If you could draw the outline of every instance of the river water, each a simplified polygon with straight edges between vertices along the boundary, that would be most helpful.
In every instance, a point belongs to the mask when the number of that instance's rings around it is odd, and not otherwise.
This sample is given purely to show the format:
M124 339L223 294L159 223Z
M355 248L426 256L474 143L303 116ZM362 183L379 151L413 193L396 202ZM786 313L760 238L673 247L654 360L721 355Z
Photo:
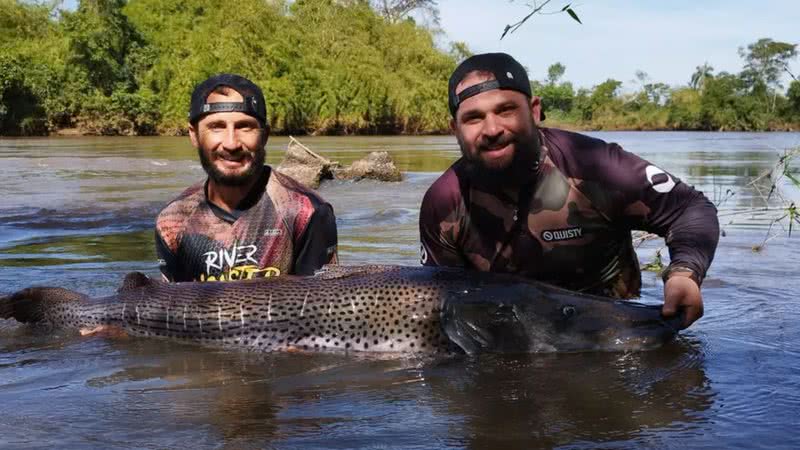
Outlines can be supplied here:
M770 181L752 185L750 181L775 164L783 150L800 145L800 133L729 133L623 132L590 134L620 144L701 189L719 204L724 234L704 287L706 316L665 347L651 352L383 359L362 355L251 354L147 339L84 337L65 332L45 332L0 319L0 448L394 448L403 449L470 448L800 448L797 423L800 404L800 310L798 306L800 229L790 237L783 222L769 226L782 203L774 192L765 206ZM187 138L52 138L44 139L0 139L0 292L10 292L35 284L67 287L93 296L112 294L126 272L137 270L158 277L152 230L154 216L167 201L204 174ZM374 150L388 150L405 174L402 183L328 182L318 190L336 209L342 264L379 263L418 265L417 207L426 188L459 154L453 137L317 137L302 139L308 147L345 164ZM658 303L663 285L654 273L643 273L643 302ZM273 138L268 145L268 163L279 163L288 139ZM649 262L663 243L648 240L638 250L643 263ZM783 180L778 186L787 201L800 199L799 191Z

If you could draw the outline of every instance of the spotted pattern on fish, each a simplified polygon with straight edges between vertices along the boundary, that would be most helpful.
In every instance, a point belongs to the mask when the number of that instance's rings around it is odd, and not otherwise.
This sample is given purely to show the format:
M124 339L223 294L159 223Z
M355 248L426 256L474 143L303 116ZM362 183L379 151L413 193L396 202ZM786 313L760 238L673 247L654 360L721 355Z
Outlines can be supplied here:
M105 325L122 328L130 334L195 341L207 344L263 351L348 351L430 353L498 351L627 350L639 345L638 335L623 333L648 324L652 334L648 345L674 337L674 325L662 323L658 307L635 306L570 292L513 276L433 267L371 266L344 267L332 266L314 276L261 278L233 283L165 283L150 280L140 274L130 274L116 295L93 299L62 288L34 287L0 298L0 318L13 318L21 322L40 322L66 328L91 329ZM617 344L618 336L632 336L630 343Z
M89 300L70 291L41 291L35 296L48 298L48 306L41 309L42 321L73 328L118 324L132 334L184 339L228 346L247 347L261 351L297 349L314 350L330 349L384 352L431 352L452 351L452 345L442 334L439 320L442 292L433 282L421 283L398 269L369 266L355 270L332 268L313 277L285 277L230 283L165 283L148 281L141 286L125 289L113 296ZM18 297L30 297L32 292L17 294Z

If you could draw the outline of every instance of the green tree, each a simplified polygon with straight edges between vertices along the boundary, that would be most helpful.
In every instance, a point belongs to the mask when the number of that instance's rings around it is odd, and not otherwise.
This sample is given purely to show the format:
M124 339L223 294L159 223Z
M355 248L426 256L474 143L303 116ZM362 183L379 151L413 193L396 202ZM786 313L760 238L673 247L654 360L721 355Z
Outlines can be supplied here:
M459 63L473 55L473 53L465 42L459 41L455 42L452 42L450 48L450 55L454 58L457 63Z
M573 107L575 96L574 88L570 82L566 82L557 84L566 71L566 67L562 64L558 62L548 66L547 77L544 82L534 81L531 82L532 92L541 98L543 109L547 112L550 117L556 118L562 120L569 114Z
M41 134L46 130L44 118L45 112L40 100L26 83L24 69L25 65L22 61L0 56L0 135Z
M604 82L596 86L593 91L591 97L595 105L600 106L610 103L615 99L622 84L622 82L614 79L609 79Z
M561 77L565 74L566 70L565 66L559 62L553 64L548 67L548 73L546 82L549 84L556 84Z
M71 52L70 63L85 70L92 85L101 90L103 94L109 95L120 85L127 90L135 89L135 82L128 58L135 50L145 45L143 40L137 31L122 12L126 0L82 0L75 13L64 13L63 22Z
M713 77L714 68L706 62L702 66L697 66L695 72L691 75L690 86L693 89L702 90L705 84L705 82L708 78Z
M668 117L667 122L670 128L677 129L699 130L704 128L702 107L701 100L701 94L697 89L691 88L679 88L672 92L666 106L668 113Z
M8 0L0 0L0 40L3 44L0 48L0 135L37 134L46 134L51 127L49 119L49 111L56 110L63 87L61 76L64 69L61 40L56 26L51 20L54 6Z
M730 130L741 130L750 131L764 129L768 121L765 99L761 96L749 95L748 86L745 80L738 76L722 72L712 79L708 81L701 97L702 124L704 129L725 131Z
M778 90L782 88L780 81L789 61L797 56L797 45L783 42L778 42L767 38L763 38L752 44L748 45L747 49L739 48L739 54L745 61L745 67L740 76L751 90L753 95L771 98L768 108L771 113L775 110L778 94Z
M797 45L783 42L774 41L768 38L763 38L749 45L745 48L739 48L739 54L745 61L745 66L744 70L745 78L749 81L751 85L757 82L761 82L772 88L778 88L781 86L780 81L782 75L787 66L788 62L797 56Z
M52 12L50 7L33 3L24 3L13 0L0 0L0 41L6 44L11 43L20 39L34 39L43 35L51 26L49 17Z
M437 0L371 0L370 2L375 10L384 17L391 23L396 23L409 18L414 11L426 15L433 24L438 25L440 20L439 11L437 5Z
M787 93L787 103L784 115L788 120L800 121L800 81L794 80L790 84Z

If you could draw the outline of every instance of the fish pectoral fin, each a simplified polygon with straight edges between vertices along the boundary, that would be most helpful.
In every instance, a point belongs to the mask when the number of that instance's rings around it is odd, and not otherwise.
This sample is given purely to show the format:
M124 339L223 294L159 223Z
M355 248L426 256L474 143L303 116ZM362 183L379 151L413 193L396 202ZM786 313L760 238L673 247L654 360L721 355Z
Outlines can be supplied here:
M297 346L292 345L288 345L284 350L285 352L290 353L303 354L307 354L312 353L308 350Z
M140 272L130 272L124 277L122 285L118 288L117 292L120 293L126 291L148 286L155 284L160 282L150 278L146 275Z
M100 325L91 328L85 327L80 329L79 332L82 336L95 336L117 338L123 338L129 336L127 332L122 328L118 326L110 325Z

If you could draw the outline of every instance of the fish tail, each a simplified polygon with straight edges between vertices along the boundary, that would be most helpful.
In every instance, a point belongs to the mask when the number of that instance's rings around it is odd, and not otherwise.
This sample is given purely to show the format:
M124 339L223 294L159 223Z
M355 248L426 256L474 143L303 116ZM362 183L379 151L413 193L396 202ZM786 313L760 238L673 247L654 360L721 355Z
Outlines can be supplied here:
M7 319L14 319L19 322L24 323L34 323L47 321L48 311L65 302L70 302L84 300L85 296L76 292L61 288L43 287L30 287L12 294L0 297L0 318Z

